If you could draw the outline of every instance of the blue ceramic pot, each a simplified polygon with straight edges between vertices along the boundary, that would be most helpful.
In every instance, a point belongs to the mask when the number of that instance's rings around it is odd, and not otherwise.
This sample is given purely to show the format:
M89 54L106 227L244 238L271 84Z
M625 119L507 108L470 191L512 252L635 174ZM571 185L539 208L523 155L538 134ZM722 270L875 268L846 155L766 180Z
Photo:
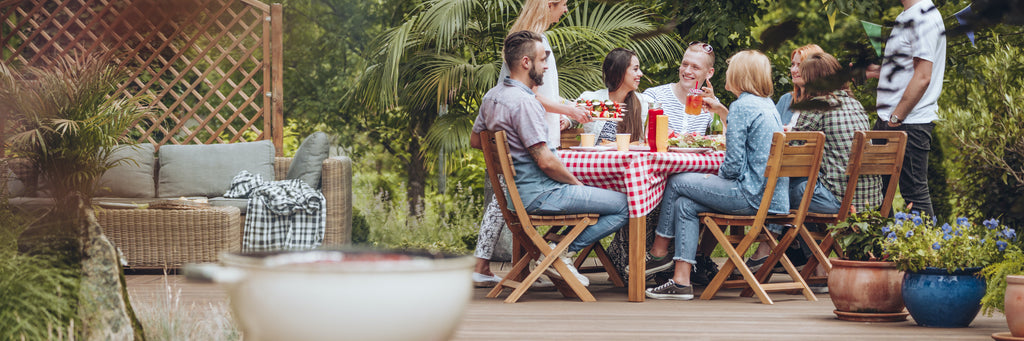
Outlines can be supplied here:
M986 290L986 283L984 279L976 274L981 268L970 268L949 273L946 269L934 268L930 267L917 272L906 272L902 286L903 299L907 310L918 325L929 327L938 327L947 328L968 327L980 310L980 301Z

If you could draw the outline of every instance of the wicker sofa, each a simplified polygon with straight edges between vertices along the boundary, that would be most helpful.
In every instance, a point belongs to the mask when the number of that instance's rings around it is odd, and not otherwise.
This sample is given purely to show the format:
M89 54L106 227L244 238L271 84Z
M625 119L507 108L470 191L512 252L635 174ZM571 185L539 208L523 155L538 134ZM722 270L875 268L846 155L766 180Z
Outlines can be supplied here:
M93 199L97 217L106 234L121 251L124 258L130 268L176 268L188 263L215 262L222 251L240 251L244 220L245 199L223 200L210 200L210 206L190 209L120 208L138 206L168 199L157 196L125 198L98 196ZM326 199L326 224L324 245L340 245L349 243L351 239L352 209L352 177L351 160L346 156L328 158L322 161L321 178L322 192ZM44 196L30 196L34 189L35 175L31 164L22 159L7 159L5 164L12 172L3 171L19 182L28 183L27 195L12 197L8 199L12 206L25 210L44 210L52 205L52 199ZM285 179L293 158L271 156L273 164L273 176L275 180ZM161 185L168 185L155 180Z

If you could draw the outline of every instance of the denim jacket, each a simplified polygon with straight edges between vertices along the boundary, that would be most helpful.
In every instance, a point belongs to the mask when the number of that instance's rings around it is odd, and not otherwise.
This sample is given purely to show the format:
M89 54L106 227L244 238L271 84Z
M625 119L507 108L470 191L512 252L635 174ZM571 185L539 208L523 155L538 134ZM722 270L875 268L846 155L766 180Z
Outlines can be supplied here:
M744 92L730 106L727 118L726 139L726 153L725 158L719 170L719 177L739 181L743 193L748 203L755 208L759 207L766 184L765 171L771 147L773 133L782 131L782 125L774 103L771 99ZM769 212L783 215L789 211L788 178L783 177L778 180L772 199Z

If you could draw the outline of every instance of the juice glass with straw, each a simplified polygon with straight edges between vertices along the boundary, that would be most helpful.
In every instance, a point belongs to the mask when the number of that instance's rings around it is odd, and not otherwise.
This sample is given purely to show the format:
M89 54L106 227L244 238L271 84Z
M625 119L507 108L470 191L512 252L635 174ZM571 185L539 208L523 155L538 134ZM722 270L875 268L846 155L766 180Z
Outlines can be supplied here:
M685 113L691 115L700 115L703 104L703 91L696 87L699 85L699 81L695 83L695 87L689 90L689 93L686 99Z

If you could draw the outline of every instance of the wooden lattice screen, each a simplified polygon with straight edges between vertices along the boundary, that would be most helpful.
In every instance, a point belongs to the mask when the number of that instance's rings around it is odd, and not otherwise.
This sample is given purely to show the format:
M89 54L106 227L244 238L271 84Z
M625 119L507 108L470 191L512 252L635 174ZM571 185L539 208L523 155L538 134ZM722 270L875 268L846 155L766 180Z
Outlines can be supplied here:
M165 144L203 144L272 139L280 155L283 141L282 76L282 13L280 4L269 5L253 0L0 0L0 58L9 64L46 65L59 55L111 53L117 63L128 72L130 78L117 89L119 94L150 94L154 101L159 117L141 122L126 134L143 142L150 142L158 147Z

